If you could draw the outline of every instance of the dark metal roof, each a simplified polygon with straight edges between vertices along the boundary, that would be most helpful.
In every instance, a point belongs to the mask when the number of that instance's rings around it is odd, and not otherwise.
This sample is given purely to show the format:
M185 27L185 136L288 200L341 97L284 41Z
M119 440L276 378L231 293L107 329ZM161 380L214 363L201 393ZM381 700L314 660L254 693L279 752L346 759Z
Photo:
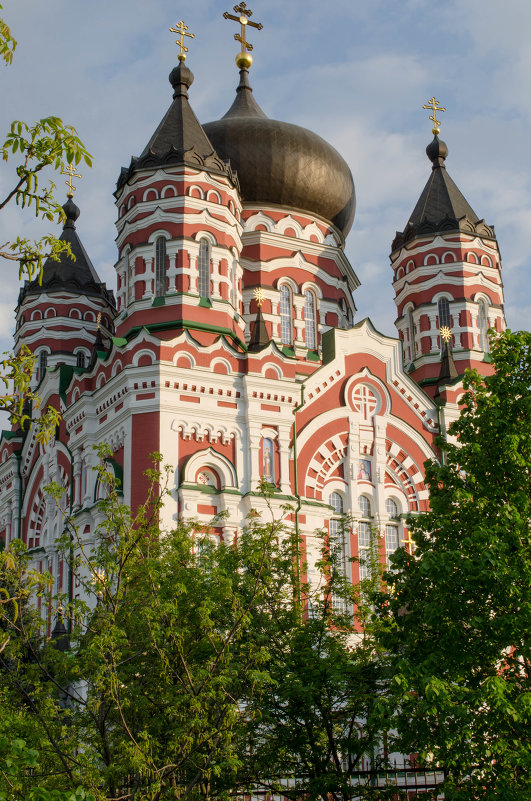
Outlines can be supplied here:
M80 213L78 206L69 198L63 207L67 218L59 240L69 243L75 261L65 254L61 254L59 261L48 259L43 266L42 280L26 281L20 291L18 300L19 306L27 295L65 291L81 295L96 297L102 297L111 307L115 309L115 302L113 294L100 279L76 231L75 223Z
M268 203L314 213L330 221L345 234L351 229L355 210L355 196L354 183L349 167L339 153L317 134L296 125L269 119L254 99L248 80L248 72L244 68L240 73L240 81L234 103L222 119L204 124L203 128L221 158L229 160L239 179L242 199L247 202Z
M257 352L263 349L269 344L270 340L263 315L260 307L258 307L257 315L252 330L248 348L249 352Z
M170 73L169 79L174 89L173 102L148 143L139 157L133 157L128 168L122 168L117 185L118 190L138 169L162 166L183 164L221 174L227 175L234 181L231 167L219 157L188 102L188 89L192 84L194 77L190 69L181 62Z
M480 220L446 170L444 163L448 153L447 145L436 136L425 150L432 163L432 172L414 209L403 232L397 232L392 248L393 252L415 237L455 230L465 231L478 234L487 238L494 238L494 229Z

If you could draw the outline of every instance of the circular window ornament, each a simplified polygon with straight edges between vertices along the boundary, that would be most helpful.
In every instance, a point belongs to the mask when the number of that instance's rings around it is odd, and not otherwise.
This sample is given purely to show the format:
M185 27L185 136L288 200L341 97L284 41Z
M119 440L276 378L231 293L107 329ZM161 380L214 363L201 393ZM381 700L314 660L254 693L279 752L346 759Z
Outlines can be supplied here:
M351 396L351 405L352 409L360 414L362 421L369 422L372 418L381 408L381 398L378 392L370 385L359 383L353 388Z

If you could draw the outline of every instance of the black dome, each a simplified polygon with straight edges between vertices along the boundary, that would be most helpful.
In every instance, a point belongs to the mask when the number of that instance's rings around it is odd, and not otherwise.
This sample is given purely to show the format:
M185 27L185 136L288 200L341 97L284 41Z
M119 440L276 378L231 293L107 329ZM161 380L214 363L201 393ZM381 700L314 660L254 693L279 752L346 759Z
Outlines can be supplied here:
M299 126L267 118L254 99L247 78L247 70L240 70L241 80L233 106L221 120L207 123L202 126L220 158L229 159L233 169L237 171L243 200L247 202L270 203L310 212L330 220L345 236L351 228L355 210L355 192L353 179L349 167L339 153L320 136Z

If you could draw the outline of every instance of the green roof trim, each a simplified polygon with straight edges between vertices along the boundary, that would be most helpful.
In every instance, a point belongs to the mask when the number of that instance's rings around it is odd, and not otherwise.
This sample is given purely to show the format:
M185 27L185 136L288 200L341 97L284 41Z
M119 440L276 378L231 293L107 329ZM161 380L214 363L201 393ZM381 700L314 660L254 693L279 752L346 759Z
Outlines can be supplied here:
M217 334L233 341L240 348L247 353L247 346L232 330L228 328L179 318L174 320L161 323L148 324L131 328L125 335L126 341L129 341L141 331L146 330L151 333L152 332L167 330L178 327L181 327L187 330L198 330Z

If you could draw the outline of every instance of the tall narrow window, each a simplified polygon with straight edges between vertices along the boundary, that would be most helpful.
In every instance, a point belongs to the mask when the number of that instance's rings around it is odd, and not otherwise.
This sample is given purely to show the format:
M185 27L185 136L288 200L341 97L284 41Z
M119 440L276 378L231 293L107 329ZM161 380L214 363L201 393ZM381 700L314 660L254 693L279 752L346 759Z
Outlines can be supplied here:
M134 261L131 257L129 250L126 256L127 287L127 303L128 305L132 303L134 299Z
M358 524L358 547L359 569L360 581L370 577L371 571L371 551L372 543L371 524L369 520L371 513L371 506L370 501L367 497L362 495L359 498L360 517L362 518Z
M83 351L79 351L77 352L76 361L76 366L79 368L85 368L86 364L86 355Z
M486 353L489 353L488 324L488 316L487 305L484 300L480 300L478 306L478 317L479 339L480 348Z
M416 355L415 340L415 331L412 311L410 310L407 314L407 321L409 344L409 361L413 361Z
M203 237L200 241L199 249L198 270L198 286L199 296L202 298L210 298L210 244L208 240Z
M316 304L315 295L310 291L305 292L305 335L306 347L311 350L317 350L316 316Z
M280 312L281 334L281 344L289 346L293 345L292 322L292 300L291 291L288 286L282 285L280 289Z
M42 351L39 355L39 372L38 379L40 382L43 378L47 367L48 355L46 351Z
M439 328L444 327L451 328L451 324L450 309L449 302L447 298L441 298L438 302Z
M234 257L232 264L232 304L235 310L238 310L238 260Z
M398 507L395 501L391 499L387 499L385 503L386 511L391 519L385 526L385 539L386 561L387 569L391 569L390 557L399 548L399 529L397 519L398 521Z
M350 554L348 539L348 529L342 516L344 515L344 504L342 495L337 492L332 492L329 498L329 503L333 509L333 515L330 519L329 523L329 527L331 546L337 549L339 568L343 576L350 577L350 564L349 560ZM333 596L332 601L334 610L339 613L343 613L347 611L347 603L344 598L337 596Z
M164 237L158 237L156 241L156 264L155 287L155 297L162 297L165 295L166 287L166 241Z

